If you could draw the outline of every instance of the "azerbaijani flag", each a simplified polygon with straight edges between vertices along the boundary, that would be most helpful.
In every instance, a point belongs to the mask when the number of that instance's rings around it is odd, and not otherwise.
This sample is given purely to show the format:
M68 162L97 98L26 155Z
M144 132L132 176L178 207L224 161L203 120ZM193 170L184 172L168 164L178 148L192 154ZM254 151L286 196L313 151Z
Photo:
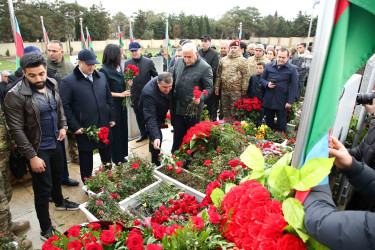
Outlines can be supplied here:
M23 55L24 47L22 38L17 20L15 16L14 17L15 25L13 25L13 21L11 17L12 29L13 37L15 42L16 50L16 68L17 70L20 66L20 59ZM15 31L13 28L14 26L16 29Z
M242 36L242 26L240 27L239 38L239 42L241 42Z
M340 93L347 80L361 67L365 64L368 59L375 53L375 34L373 26L375 23L375 4L370 0L337 0L334 16L334 25L325 66L322 73L322 80L320 84L320 90L317 96L317 103L312 113L310 125L311 127L307 136L306 149L306 154L303 158L305 163L312 158L328 158L329 131L333 126L335 120ZM308 194L308 192L297 192L296 197L303 203ZM327 178L320 184L328 184L328 178Z
M87 49L87 47L83 31L82 26L81 28L81 49Z
M129 26L130 32L129 30L130 36L130 42L133 42L134 41L132 27L131 26L131 22L129 22L130 25Z
M49 40L47 32L44 26L44 24L42 24L44 39L46 47L46 50L48 50L48 47L47 47L49 43Z
M88 49L92 50L94 52L92 41L91 37L87 28L86 26L87 36L87 43Z
M166 57L167 63L167 69L169 65L169 48L171 45L169 38L168 31L168 21L167 19L165 34L166 43L166 47L167 59Z
M119 39L119 43L121 48L122 57L124 57L125 53L124 52L124 48L123 50L124 46L124 43L122 38L122 34L120 28L120 26L118 26Z

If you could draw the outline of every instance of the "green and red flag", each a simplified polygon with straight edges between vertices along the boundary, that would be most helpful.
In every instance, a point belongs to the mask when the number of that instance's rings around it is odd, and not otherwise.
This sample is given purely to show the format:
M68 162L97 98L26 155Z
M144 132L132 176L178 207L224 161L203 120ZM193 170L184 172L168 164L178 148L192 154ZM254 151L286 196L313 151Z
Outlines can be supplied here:
M340 94L344 85L347 81L357 70L363 66L366 62L375 52L375 34L373 26L375 23L375 5L372 0L337 0L334 17L333 30L329 44L326 62L322 73L321 82L315 83L320 85L320 89L316 97L316 103L310 118L310 123L311 129L308 131L306 143L302 146L306 147L305 154L302 158L304 163L313 158L328 158L328 146L329 132L333 125L335 120ZM296 198L302 201L306 198L308 192L297 192ZM327 178L320 184L325 184L329 181Z
M120 48L121 46L122 57L124 57L124 49L123 49L125 45L124 44L121 31L120 28L120 26L118 26L119 40Z
M168 21L167 19L166 24L165 36L166 42L166 49L167 59L166 57L167 63L167 68L169 65L169 48L171 45L169 38L168 31Z
M92 45L92 40L87 27L86 26L87 38L87 45L88 49L92 50L94 53L93 43Z
M16 68L18 69L20 66L20 59L23 55L24 47L22 38L17 20L15 16L14 15L14 19L15 23L13 25L13 21L11 17L12 30L13 36L15 42L16 50ZM15 28L15 29L13 28L14 26Z

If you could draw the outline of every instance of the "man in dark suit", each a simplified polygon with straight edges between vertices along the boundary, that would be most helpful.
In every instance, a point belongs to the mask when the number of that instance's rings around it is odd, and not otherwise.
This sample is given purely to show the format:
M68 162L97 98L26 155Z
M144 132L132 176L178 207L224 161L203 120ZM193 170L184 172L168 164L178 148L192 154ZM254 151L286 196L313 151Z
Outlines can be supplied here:
M68 123L69 129L75 133L78 145L80 166L81 178L83 182L91 176L93 168L93 150L98 148L102 163L111 163L111 153L110 144L107 145L102 142L97 143L91 140L83 133L83 129L88 127L94 125L98 128L105 127L113 127L115 124L115 116L111 92L104 74L95 70L95 64L99 64L94 53L90 50L85 49L80 51L78 55L78 64L71 74L62 79L60 93ZM111 133L108 139L111 140Z
M162 135L161 128L165 121L166 115L170 107L172 94L171 90L172 88L173 80L172 75L168 72L163 72L156 77L149 81L143 89L140 99L139 106L142 111L150 137L149 150L152 156L152 162L159 166L160 164L158 157L160 151L162 140Z
M139 101L142 90L145 85L154 77L158 75L153 61L148 58L143 57L141 53L141 45L137 42L131 42L128 46L132 56L133 57L125 62L124 69L129 65L134 65L139 68L139 74L132 80L128 80L127 83L132 86L131 90L131 94L132 106L134 110L136 117L137 122L140 132L140 137L135 142L141 142L147 138L147 132L144 119L138 106Z
M287 116L287 109L290 109L294 101L298 88L298 76L297 67L289 63L289 51L282 47L277 55L277 59L267 64L261 76L261 82L265 90L263 100L264 114L266 117L266 124L272 129L274 129L274 116L277 115L278 131L286 132Z

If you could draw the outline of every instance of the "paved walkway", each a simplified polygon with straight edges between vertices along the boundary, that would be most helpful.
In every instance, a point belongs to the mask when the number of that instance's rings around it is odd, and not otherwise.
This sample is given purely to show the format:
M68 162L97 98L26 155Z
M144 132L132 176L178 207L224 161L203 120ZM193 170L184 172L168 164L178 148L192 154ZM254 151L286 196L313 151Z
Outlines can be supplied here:
M32 228L18 234L20 236L25 234L33 243L33 249L41 249L44 242L40 240L40 229L34 206L34 199L33 195L32 182L30 178L25 178L27 179L12 186L13 190L13 196L10 205L13 221L24 220L29 220ZM54 203L50 203L50 212L52 223L60 232L64 232L72 226L82 223L87 222L85 215L80 211L54 211ZM79 203L85 203L89 198L81 188L83 184L81 182L78 187L71 187L63 186L63 194L64 198L69 197L69 200ZM129 154L134 153L141 157L150 160L151 156L148 150L148 144L149 140L145 140L137 144L134 140L129 142ZM165 152L170 152L173 141L173 135L171 132L171 128L167 129L163 129L163 138L162 150ZM69 169L70 177L77 180L81 180L80 176L79 165L75 164L69 164ZM98 168L100 165L100 158L97 153L94 157L94 168Z

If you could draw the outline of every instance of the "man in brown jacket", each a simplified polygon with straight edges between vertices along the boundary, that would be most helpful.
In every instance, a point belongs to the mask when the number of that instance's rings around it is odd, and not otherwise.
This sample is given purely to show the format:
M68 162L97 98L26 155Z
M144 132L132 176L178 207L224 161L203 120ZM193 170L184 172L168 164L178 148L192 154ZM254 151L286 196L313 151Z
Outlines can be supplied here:
M26 157L29 161L33 183L34 197L35 207L41 230L40 236L42 240L46 240L51 237L56 230L52 225L49 213L49 203L48 199L51 194L55 204L55 210L78 210L78 204L63 198L61 187L61 178L63 170L63 158L61 145L58 141L64 140L66 133L67 123L62 104L57 87L57 82L53 79L47 77L46 62L41 53L36 52L23 55L20 62L24 76L7 94L4 101L6 119L12 138L15 142L20 153Z
M266 57L264 54L264 47L262 44L258 44L255 48L255 55L247 59L249 67L250 72L250 76L257 73L256 67L259 62L262 62L266 64L269 62L270 62Z
M242 55L240 49L240 45L238 41L233 41L230 45L230 51L228 55L220 60L217 72L217 77L215 83L215 94L219 96L219 90L222 89L221 96L221 101L223 114L224 118L235 118L235 110L234 103L241 99L241 96L246 96L249 82L249 71L246 59Z

